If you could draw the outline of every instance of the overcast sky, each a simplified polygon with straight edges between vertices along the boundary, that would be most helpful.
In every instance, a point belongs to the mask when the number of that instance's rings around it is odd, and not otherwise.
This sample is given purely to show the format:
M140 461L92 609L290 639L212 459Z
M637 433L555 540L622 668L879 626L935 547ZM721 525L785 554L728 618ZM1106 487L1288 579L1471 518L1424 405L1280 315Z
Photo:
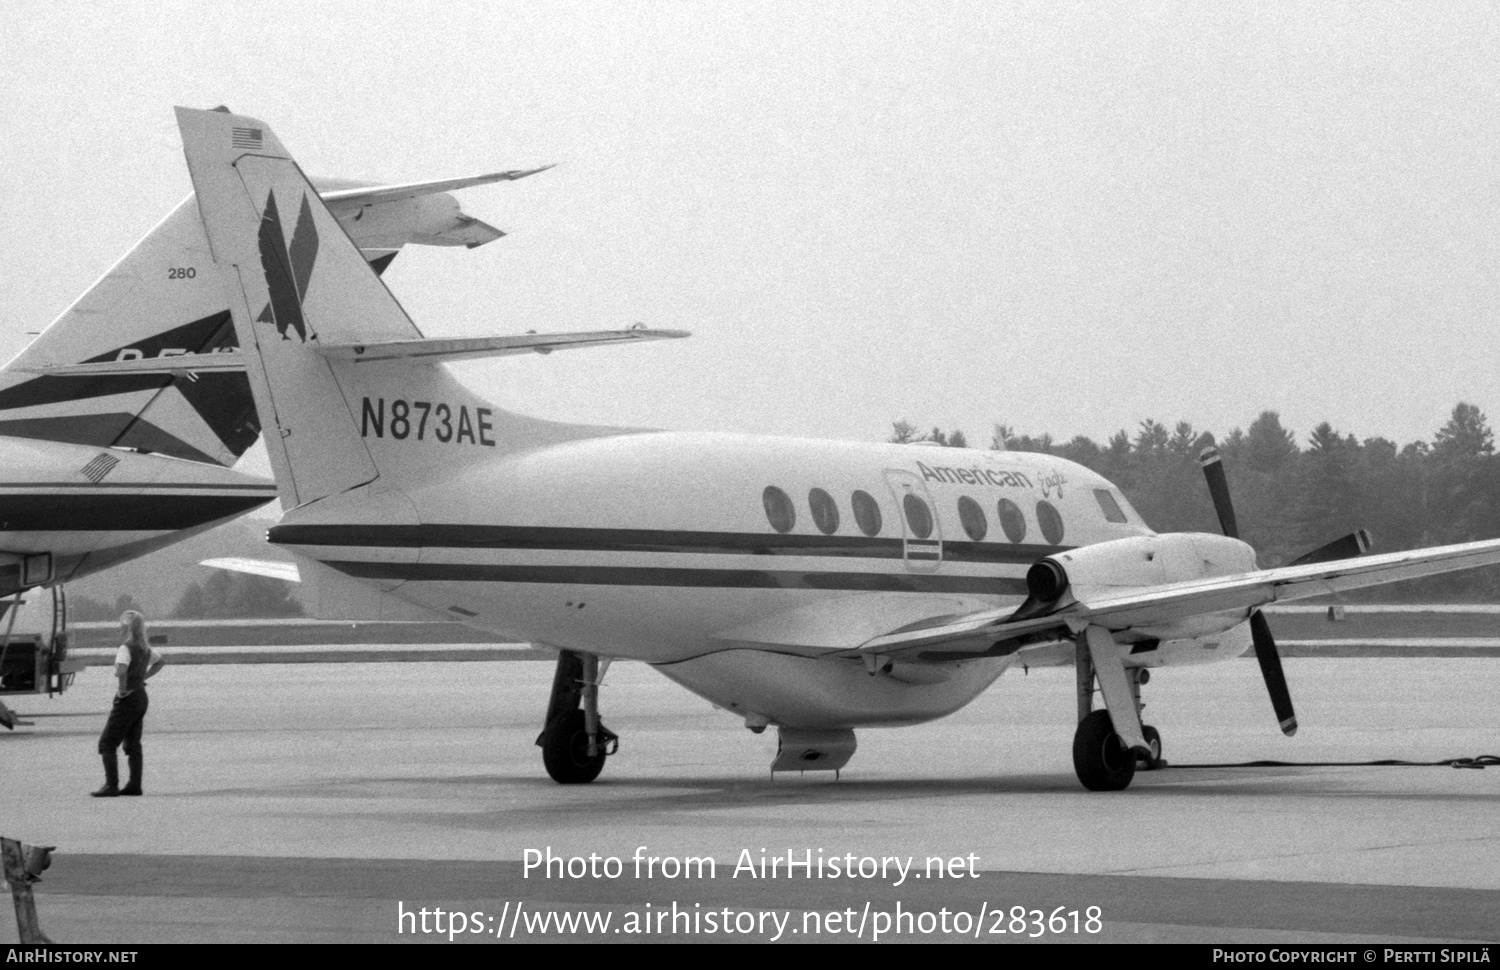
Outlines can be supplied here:
M961 428L983 445L993 424L1102 439L1147 417L1224 433L1273 408L1302 441L1319 420L1362 438L1429 439L1461 399L1500 421L1500 76L1500 10L1492 3L771 4L547 3L90 4L14 1L0 9L6 79L1 356L10 358L190 190L171 107L225 104L266 121L310 173L404 181L559 162L542 176L462 193L467 210L513 234L478 250L408 250L386 278L428 335L613 327L639 322L694 331L690 340L463 365L459 375L504 405L549 418L880 441L897 418Z

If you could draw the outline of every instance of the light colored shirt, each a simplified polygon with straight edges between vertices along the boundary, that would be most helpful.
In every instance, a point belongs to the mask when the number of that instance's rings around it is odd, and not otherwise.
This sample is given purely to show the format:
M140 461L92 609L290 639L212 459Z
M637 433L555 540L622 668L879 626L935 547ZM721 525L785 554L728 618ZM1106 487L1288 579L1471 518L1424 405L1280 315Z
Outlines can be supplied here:
M114 664L128 666L130 662L130 652L128 646L122 644L118 649L115 658ZM153 648L148 648L147 668L148 668L164 661L159 652Z

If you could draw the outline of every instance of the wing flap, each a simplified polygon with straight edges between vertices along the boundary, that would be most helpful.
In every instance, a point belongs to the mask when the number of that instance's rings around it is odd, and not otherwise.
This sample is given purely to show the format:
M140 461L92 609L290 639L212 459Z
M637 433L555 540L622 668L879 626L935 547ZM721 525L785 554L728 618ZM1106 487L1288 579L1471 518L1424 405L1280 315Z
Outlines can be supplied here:
M942 644L945 649L973 653L988 652L996 641L1015 639L1065 627L1065 622L1059 614L1012 622L1006 620L1014 610L1010 608L982 611L957 618L949 618L941 625L905 629L874 638L861 645L858 652L880 654Z

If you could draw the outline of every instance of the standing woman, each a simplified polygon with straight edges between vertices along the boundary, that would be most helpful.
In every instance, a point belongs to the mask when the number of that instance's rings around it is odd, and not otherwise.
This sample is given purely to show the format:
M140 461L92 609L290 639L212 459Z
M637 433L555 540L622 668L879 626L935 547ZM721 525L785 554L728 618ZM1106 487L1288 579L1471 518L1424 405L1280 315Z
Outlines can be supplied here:
M120 624L123 641L117 652L114 667L119 686L109 717L99 741L98 750L103 759L106 781L102 788L92 793L93 797L137 796L142 794L141 782L143 765L141 741L144 719L149 704L144 682L160 671L165 659L149 645L144 617L139 611L127 610L121 615ZM124 788L119 788L116 749L123 743L131 776Z

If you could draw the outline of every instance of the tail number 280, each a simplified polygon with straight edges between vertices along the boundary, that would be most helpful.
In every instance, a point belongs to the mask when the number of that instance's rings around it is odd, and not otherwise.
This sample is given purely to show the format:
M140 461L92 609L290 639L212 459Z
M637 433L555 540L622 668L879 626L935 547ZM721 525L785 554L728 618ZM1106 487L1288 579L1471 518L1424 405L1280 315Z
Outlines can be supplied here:
M386 399L364 397L362 401L361 437L391 438L397 440L424 440L431 438L441 443L467 444L494 447L492 410L488 408L451 407L448 403L391 399L388 412Z

